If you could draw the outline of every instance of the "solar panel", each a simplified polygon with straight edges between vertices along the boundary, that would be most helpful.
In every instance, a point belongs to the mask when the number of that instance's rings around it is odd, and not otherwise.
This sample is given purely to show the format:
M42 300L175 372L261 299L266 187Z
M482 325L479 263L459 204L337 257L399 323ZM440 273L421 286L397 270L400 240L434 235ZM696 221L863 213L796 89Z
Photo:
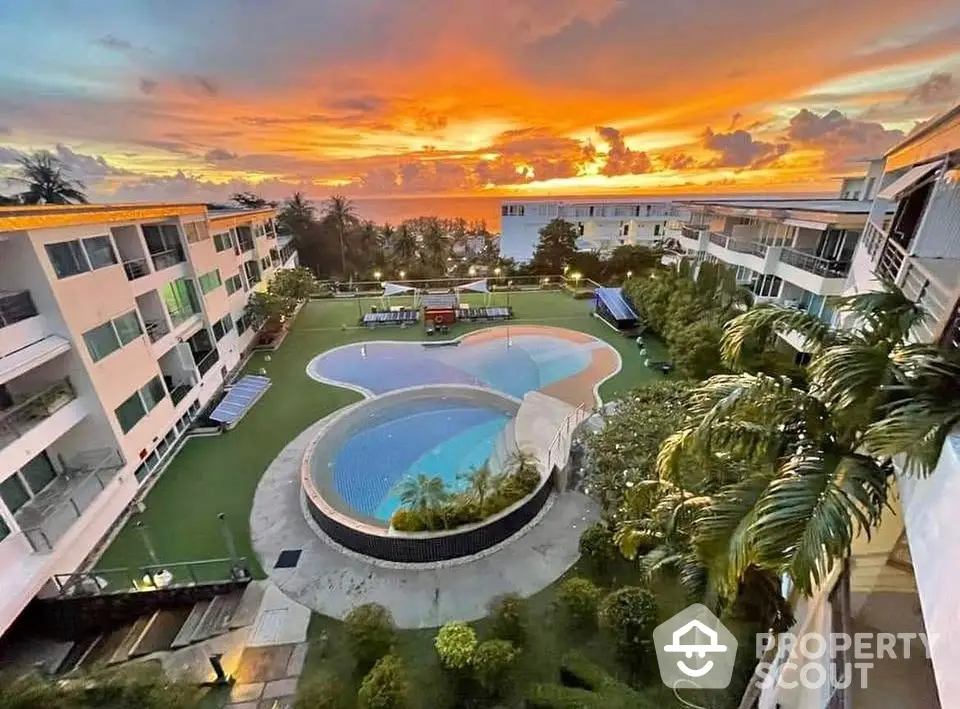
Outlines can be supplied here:
M271 384L271 380L266 377L254 375L246 375L236 382L209 416L211 420L229 425L238 422L242 417L256 402L263 393Z
M597 297L604 303L615 319L620 320L635 320L639 317L623 296L622 289L618 288L601 288L597 289Z

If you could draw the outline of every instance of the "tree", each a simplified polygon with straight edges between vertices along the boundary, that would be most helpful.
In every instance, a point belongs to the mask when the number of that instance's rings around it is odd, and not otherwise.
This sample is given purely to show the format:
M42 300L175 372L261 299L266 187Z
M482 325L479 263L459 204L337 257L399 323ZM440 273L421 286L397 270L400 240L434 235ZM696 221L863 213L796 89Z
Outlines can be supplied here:
M341 269L341 276L347 276L346 258L345 237L348 229L357 223L357 216L353 202L343 195L332 195L324 204L325 219L329 220L335 227L339 242Z
M447 669L454 670L463 670L470 666L478 643L476 632L466 623L456 621L448 623L441 627L435 639L434 644L442 666Z
M19 196L10 196L0 195L0 206L10 206L22 204Z
M296 308L297 302L292 298L272 292L268 289L264 291L255 291L251 294L245 310L245 315L255 330L265 325L269 328L278 328L283 319L292 314Z
M638 245L623 245L616 247L604 263L602 280L605 282L620 283L627 279L627 274L631 273L633 278L645 278L652 272L661 268L662 250Z
M417 251L417 241L416 236L411 230L405 221L397 228L396 236L393 245L393 257L398 260L400 265L409 265L416 259Z
M489 467L486 463L472 470L467 477L469 493L473 496L482 513L485 500L490 492L496 485L496 476L490 471Z
M358 667L366 670L381 658L391 652L396 636L394 622L390 611L380 604L369 603L360 605L351 610L344 619L347 640Z
M491 632L495 638L509 641L518 647L525 647L527 637L528 615L525 602L518 594L505 594L494 599L488 607Z
M441 274L445 273L446 267L446 259L450 251L450 242L439 220L432 218L426 220L423 232L423 246L422 259L430 266Z
M580 577L573 577L564 581L561 585L558 597L558 602L565 615L574 625L584 628L592 627L596 624L598 607L602 597L602 591L588 579Z
M309 269L302 267L276 270L268 285L268 291L282 298L288 298L298 302L306 300L316 291L317 283L315 278Z
M296 236L304 232L309 225L315 222L315 208L309 200L302 193L298 191L285 201L278 214L278 222Z
M560 676L562 684L536 684L531 686L525 697L524 707L528 709L655 709L666 705L653 699L649 699L613 677L578 653L571 652L564 655L561 660Z
M345 709L346 703L346 692L341 682L333 675L326 673L310 674L298 689L296 700L293 709Z
M23 155L16 160L19 165L17 173L11 180L26 185L27 189L19 196L23 204L68 204L77 203L86 204L88 200L84 192L85 186L81 181L69 179L69 168L58 158L48 151L38 151L28 155Z
M618 555L617 548L614 542L613 533L605 522L597 522L589 527L581 534L579 542L579 549L581 556L588 560L595 570L602 573L615 561Z
M406 476L397 484L396 491L402 506L412 509L422 514L433 508L437 507L443 503L447 497L446 485L441 477L429 477L423 473L419 473L416 477Z
M230 197L231 200L244 208L251 209L260 209L268 207L277 207L277 201L269 201L252 192L239 192L233 193Z
M562 219L554 219L539 231L539 240L532 259L531 264L535 272L543 274L559 274L577 252L576 243L578 232L574 225Z
M654 651L652 634L658 622L658 607L655 595L647 589L627 586L611 593L601 604L599 614L602 626L613 636L620 659L635 672L646 668Z
M387 655L378 660L373 668L364 678L358 691L358 705L360 709L407 709L410 705L411 688L407 678L407 670L403 663L397 656Z
M521 652L511 643L505 640L494 639L482 642L476 648L473 654L472 663L477 680L488 696L495 698L501 696L505 693L509 671Z

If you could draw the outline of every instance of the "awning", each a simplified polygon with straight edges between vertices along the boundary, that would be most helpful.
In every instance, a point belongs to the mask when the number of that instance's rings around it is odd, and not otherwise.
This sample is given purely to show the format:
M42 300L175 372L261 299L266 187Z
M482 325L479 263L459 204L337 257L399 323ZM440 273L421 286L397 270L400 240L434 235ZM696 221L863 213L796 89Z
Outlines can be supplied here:
M482 293L488 292L487 279L484 278L470 283L461 285L456 287L456 290L461 291L466 291Z
M907 192L913 189L915 185L941 166L942 161L939 162L929 163L912 168L899 178L882 190L877 195L877 199L897 200Z
M384 291L383 296L391 296L415 291L414 287L391 283L383 283Z
M57 335L49 335L42 339L18 350L6 356L0 358L0 384L5 383L46 362L70 350L71 346L70 341Z

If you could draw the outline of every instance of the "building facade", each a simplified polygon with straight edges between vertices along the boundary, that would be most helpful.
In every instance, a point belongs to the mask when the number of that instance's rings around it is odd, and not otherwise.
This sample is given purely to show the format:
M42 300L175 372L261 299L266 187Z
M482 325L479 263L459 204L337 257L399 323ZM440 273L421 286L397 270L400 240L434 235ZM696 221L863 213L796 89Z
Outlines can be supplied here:
M676 236L679 229L678 213L672 203L663 201L640 201L633 199L562 200L506 200L501 203L501 229L500 250L502 256L522 263L530 261L539 240L539 231L554 219L562 219L575 225L580 235L577 245L581 250L607 252L621 245L632 244L654 244Z
M46 206L0 208L0 634L54 574L74 571L123 514L139 491L173 454L191 421L217 392L256 337L243 316L249 294L281 267L297 264L289 244L278 245L273 209L249 211L209 210L196 204Z

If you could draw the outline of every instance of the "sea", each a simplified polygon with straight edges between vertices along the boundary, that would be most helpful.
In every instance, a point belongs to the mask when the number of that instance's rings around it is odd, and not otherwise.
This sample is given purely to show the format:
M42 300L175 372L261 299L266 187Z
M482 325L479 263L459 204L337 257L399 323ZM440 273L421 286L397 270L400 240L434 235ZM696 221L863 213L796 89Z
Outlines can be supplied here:
M823 197L830 197L830 194L817 193L751 194L734 194L648 195L623 193L600 195L541 195L524 197L506 195L370 197L351 197L360 218L380 223L388 222L394 224L410 218L431 216L443 218L462 218L468 221L485 221L488 229L495 233L500 231L500 205L503 200L517 199L578 201L582 200L633 199L641 201L673 201L687 199L704 200L791 197L795 199Z

